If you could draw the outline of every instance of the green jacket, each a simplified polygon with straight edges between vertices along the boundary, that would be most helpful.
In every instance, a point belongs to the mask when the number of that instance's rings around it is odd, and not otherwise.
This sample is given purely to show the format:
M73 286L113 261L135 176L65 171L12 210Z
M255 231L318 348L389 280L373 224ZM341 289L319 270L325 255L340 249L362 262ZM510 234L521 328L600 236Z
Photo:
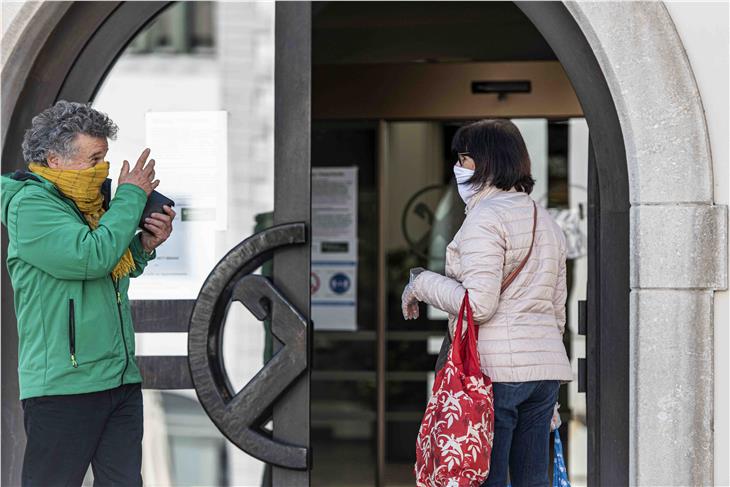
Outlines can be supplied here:
M52 183L37 175L19 171L1 178L1 220L8 232L7 266L13 287L19 340L18 357L20 399L38 396L95 392L142 381L135 359L134 331L128 297L129 277L139 276L148 262L156 255L144 252L139 236L134 235L148 196L142 189L132 184L121 184L96 229L92 230L73 201L63 196ZM132 274L115 282L110 275L126 248L131 250L136 266Z

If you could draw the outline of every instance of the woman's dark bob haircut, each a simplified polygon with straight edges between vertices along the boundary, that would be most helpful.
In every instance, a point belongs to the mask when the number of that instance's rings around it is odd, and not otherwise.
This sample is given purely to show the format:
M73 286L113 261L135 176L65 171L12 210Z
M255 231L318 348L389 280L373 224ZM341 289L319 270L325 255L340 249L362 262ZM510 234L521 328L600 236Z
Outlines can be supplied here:
M467 153L476 163L475 174L468 182L480 190L490 184L507 191L514 187L518 191L530 194L533 189L535 182L531 175L531 163L525 143L516 125L508 119L487 119L468 124L458 129L452 141L451 150L456 153Z

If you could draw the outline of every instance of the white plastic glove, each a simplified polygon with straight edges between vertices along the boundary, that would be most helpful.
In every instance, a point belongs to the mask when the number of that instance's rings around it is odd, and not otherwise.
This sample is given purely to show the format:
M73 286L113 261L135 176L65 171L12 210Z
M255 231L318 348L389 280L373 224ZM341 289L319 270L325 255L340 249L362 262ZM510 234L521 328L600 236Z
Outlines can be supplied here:
M417 319L419 316L419 312L418 301L415 295L415 290L414 283L417 277L424 269L419 267L411 269L410 272L409 282L404 289L402 296L402 311L403 315L406 320Z

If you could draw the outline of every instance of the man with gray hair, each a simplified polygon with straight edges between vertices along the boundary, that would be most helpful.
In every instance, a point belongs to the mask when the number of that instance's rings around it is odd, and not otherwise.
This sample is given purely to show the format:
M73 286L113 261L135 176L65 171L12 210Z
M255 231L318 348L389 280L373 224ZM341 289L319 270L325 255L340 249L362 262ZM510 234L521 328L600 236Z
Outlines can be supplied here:
M110 193L109 164L105 159L108 148L107 139L114 139L118 128L109 117L85 104L61 101L34 117L23 141L23 155L29 170L2 176L1 219L8 231L7 266L12 283L18 331L18 374L27 440L22 473L23 486L80 485L91 463L96 485L141 485L141 443L143 433L141 375L135 361L134 331L127 292L130 278L139 276L155 254L155 249L170 236L175 213L168 205L145 220L143 231L136 233L148 196L160 182L155 179L154 160L147 161L150 151L145 148L133 168L124 160L113 199Z

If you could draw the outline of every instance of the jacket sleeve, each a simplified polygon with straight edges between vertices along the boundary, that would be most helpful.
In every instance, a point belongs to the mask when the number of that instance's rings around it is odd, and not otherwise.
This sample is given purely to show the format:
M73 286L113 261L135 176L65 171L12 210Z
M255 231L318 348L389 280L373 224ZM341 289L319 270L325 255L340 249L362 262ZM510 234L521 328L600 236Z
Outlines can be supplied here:
M64 204L39 191L25 191L11 203L17 208L11 237L15 242L19 258L58 279L76 280L100 279L111 272L131 242L146 202L146 193L140 188L131 184L122 184L118 188L108 210L101 218L98 227L93 230L77 215L67 209Z
M135 263L135 270L130 273L129 277L133 278L139 276L143 273L147 263L156 257L156 249L149 253L146 252L141 242L141 232L134 236L129 248Z
M499 220L492 210L481 212L466 220L462 228L458 251L460 255L463 280L461 283L455 280L430 271L422 272L414 282L416 298L452 315L457 315L461 306L465 290L469 291L471 305L475 321L482 323L487 322L495 313L499 302L505 255L505 241Z
M553 295L553 304L557 325L562 335L564 333L566 321L566 305L567 295L566 272L566 253L563 247L560 252L559 269L555 291Z

